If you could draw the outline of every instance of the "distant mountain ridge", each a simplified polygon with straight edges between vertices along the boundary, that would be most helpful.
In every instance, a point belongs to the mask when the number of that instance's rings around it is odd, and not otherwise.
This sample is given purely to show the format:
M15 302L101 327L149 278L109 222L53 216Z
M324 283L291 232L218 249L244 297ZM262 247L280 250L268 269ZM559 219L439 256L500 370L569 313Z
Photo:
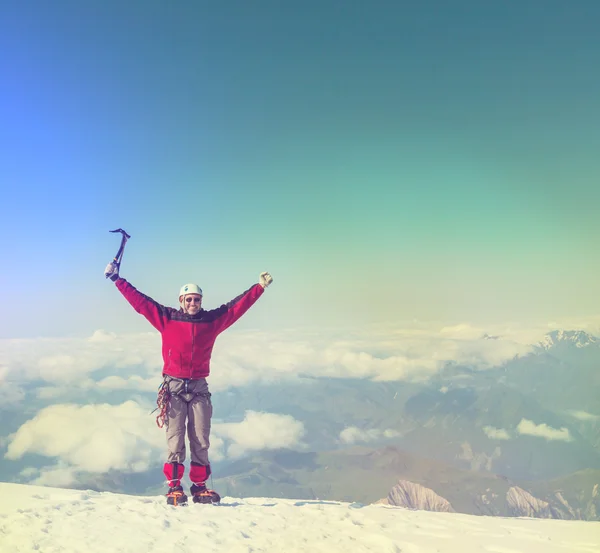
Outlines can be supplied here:
M543 339L536 345L545 350L551 349L559 344L571 344L578 348L588 347L592 345L600 345L600 339L592 335L580 330L555 330L545 335Z
M554 481L521 482L488 472L459 469L448 464L418 456L392 446L379 449L357 447L326 452L298 452L291 450L264 452L222 468L223 477L215 479L215 488L226 495L241 497L290 497L315 500L338 500L363 503L385 503L413 509L493 516L522 516L542 518L597 520L600 509L600 470L582 471Z
M562 498L558 492L554 502L559 499L558 505L564 509L557 508L546 501L540 499L518 486L511 486L504 495L505 502L502 510L509 516L522 517L556 519L582 519L581 512L577 512ZM387 498L377 501L378 503L420 510L442 512L456 512L448 500L438 494L430 488L405 480L400 480L390 491ZM491 493L491 499L489 495L491 490L487 490L488 493L474 496L474 502L502 502L501 496L496 493ZM593 520L597 517L595 510L591 509L592 516L589 520Z

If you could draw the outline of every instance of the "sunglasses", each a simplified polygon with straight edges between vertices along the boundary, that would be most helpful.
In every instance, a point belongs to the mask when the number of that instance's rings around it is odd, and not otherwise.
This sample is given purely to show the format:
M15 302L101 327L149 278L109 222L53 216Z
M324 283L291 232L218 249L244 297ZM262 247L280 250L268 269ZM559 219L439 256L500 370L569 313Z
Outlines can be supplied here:
M186 297L185 300L186 303L200 303L202 299L201 297Z

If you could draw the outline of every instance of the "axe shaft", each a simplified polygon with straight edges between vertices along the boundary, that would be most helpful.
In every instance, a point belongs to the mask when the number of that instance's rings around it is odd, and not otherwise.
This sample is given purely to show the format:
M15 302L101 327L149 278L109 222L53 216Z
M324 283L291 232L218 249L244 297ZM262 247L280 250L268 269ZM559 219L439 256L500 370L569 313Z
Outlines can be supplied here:
M117 232L122 234L122 238L120 248L115 256L113 261L118 265L120 265L125 245L130 236L127 232L120 228L115 230L108 231L114 233L118 233Z

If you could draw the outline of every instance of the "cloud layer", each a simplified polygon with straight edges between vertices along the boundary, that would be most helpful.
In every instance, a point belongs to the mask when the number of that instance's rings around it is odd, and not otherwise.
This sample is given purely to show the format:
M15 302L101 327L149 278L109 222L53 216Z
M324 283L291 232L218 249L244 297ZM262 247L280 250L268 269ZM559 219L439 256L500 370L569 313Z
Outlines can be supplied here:
M6 459L18 460L28 453L49 457L54 465L28 475L39 483L70 483L78 472L105 473L109 471L142 472L163 460L165 450L164 437L149 416L161 377L160 336L155 332L121 335L98 331L88 338L0 340L0 408L17 410L26 398L29 410L45 405L10 437L1 439L6 448ZM469 325L427 325L415 323L412 328L373 328L360 334L287 331L272 332L230 331L220 336L215 347L209 384L212 392L221 392L231 387L286 381L291 385L300 377L362 379L378 381L423 381L435 375L448 364L461 364L480 371L499 365L519 355L526 355L549 328L523 329L516 327L480 328ZM211 459L234 458L251 451L284 447L301 447L305 430L302 423L287 415L249 411L241 422L213 423ZM523 419L515 432L551 440L571 441L568 428L557 429ZM393 430L348 427L338 435L341 443L371 442L395 435ZM491 440L510 439L508 431L487 426L484 431ZM596 415L577 411L570 414L581 420L596 420ZM91 403L79 406L83 399Z
M377 441L386 438L394 438L400 436L399 432L393 429L387 429L383 430L379 429L360 429L354 426L347 427L340 433L339 438L342 443L349 444L359 443L361 442L365 443Z
M145 471L164 462L166 447L164 432L156 427L146 408L133 401L128 401L118 405L98 404L86 405L60 404L47 407L39 411L36 416L26 422L9 438L5 457L10 460L17 460L28 454L36 454L51 458L54 464L39 471L33 470L21 474L39 484L68 485L77 480L77 473L103 474L113 470L132 473ZM213 423L211 455L212 460L238 457L248 451L289 447L301 447L301 439L304 434L304 425L288 415L248 411L243 421L236 423Z
M530 344L521 340L518 332L507 329L499 339L485 339L485 329L464 325L399 329L387 328L340 336L282 331L278 333L228 332L219 337L213 355L210 384L213 391L255 383L296 378L300 375L319 377L372 379L382 381L417 381L429 379L450 362L482 370L498 365L518 355L524 355L531 351ZM155 332L119 336L100 330L88 338L0 340L0 380L11 385L14 390L21 389L29 383L35 383L41 398L56 398L69 389L124 390L147 392L157 390L162 369L159 334Z
M495 440L507 440L511 439L509 433L504 429L499 429L489 426L483 426L483 430L488 437L489 438Z
M567 413L577 419L583 421L596 421L600 420L600 416L585 411L579 410L572 410Z

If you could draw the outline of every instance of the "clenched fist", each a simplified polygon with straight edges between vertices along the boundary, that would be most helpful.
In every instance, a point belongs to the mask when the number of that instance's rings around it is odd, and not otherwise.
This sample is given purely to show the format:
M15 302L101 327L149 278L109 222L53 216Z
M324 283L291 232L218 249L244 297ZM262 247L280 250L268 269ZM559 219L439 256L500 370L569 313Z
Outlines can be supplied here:
M106 267L104 273L106 278L110 278L112 281L116 281L119 277L119 266L117 263L111 262Z
M273 281L273 279L269 272L264 272L260 274L259 283L263 288L265 288L269 286Z

